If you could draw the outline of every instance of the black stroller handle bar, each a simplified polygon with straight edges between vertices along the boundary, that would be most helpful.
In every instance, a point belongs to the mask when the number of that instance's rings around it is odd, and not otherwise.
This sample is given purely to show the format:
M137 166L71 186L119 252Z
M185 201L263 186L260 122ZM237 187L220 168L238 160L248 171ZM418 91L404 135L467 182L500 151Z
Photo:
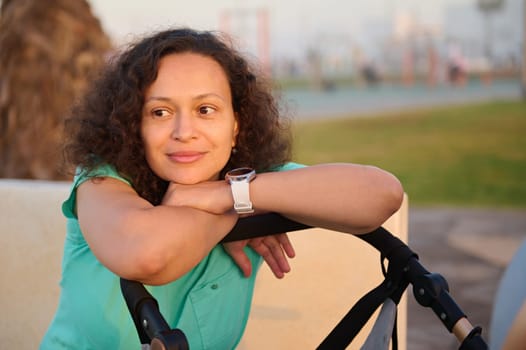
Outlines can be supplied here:
M355 236L370 244L380 252L381 260L388 259L389 267L386 272L382 262L386 281L362 298L319 346L319 350L344 349L349 344L375 310L364 310L364 305L370 309L371 299L386 298L391 298L397 303L408 284L412 284L415 298L420 305L431 308L447 329L455 335L459 341L461 350L478 349L488 349L481 335L481 327L472 327L466 316L450 296L447 282L441 275L427 271L420 263L417 256L407 245L384 228L380 227L372 232ZM160 312L157 302L140 282L121 279L121 289L138 332L142 344L151 344L151 350L188 350L187 338L181 330L171 329ZM312 227L289 219L276 213L265 214L241 218L221 242L228 242L307 229ZM358 319L358 326L350 326L352 319Z

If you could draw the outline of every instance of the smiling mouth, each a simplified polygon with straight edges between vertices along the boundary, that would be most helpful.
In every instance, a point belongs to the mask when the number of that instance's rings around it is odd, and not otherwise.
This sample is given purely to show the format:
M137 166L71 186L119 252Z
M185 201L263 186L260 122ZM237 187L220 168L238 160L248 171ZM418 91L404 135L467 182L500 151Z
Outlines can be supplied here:
M168 154L168 158L172 161L178 163L191 163L196 161L200 159L204 156L205 152L199 152L190 151L186 152L176 152Z

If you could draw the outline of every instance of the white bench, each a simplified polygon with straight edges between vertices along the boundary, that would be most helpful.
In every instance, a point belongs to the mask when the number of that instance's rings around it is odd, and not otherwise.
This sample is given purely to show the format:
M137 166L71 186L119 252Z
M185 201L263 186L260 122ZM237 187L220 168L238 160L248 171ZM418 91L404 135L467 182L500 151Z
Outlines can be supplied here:
M58 303L60 274L63 245L65 234L65 219L62 215L60 207L69 190L69 183L25 180L0 180L0 245L2 251L0 255L0 309L4 315L0 319L0 344L3 349L37 349L41 339L49 324Z
M356 301L382 281L378 252L359 239L343 234L313 228L308 232L295 232L290 234L298 256L291 261L293 271L282 280L274 279L266 265L262 267L256 287L252 313L239 349L247 350L260 349L310 349L316 347ZM27 180L4 180L0 181L0 247L0 309L4 315L0 318L0 345L6 349L36 349L53 316L58 301L63 242L65 235L65 221L60 208L69 191L70 183ZM407 242L407 200L402 207L384 226ZM406 349L406 305L404 297L400 305L398 324L400 349ZM359 348L371 326L370 322L350 348Z

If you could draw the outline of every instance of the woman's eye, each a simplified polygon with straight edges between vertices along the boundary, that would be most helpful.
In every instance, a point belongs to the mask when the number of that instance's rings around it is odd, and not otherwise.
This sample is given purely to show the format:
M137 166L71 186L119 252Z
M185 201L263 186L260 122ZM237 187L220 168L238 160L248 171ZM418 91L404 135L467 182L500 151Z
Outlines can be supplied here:
M208 115L214 112L216 110L213 107L209 106L202 106L200 107L199 108L199 113L202 115Z
M152 111L152 115L156 117L163 117L169 115L169 112L165 109L156 109Z

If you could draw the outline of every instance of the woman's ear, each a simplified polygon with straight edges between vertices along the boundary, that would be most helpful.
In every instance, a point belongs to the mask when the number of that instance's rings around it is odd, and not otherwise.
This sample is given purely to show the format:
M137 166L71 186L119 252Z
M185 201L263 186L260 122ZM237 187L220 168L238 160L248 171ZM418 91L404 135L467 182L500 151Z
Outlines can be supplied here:
M235 113L234 128L233 133L232 144L232 148L236 146L237 137L239 133L239 126L238 119L238 115L239 114Z

